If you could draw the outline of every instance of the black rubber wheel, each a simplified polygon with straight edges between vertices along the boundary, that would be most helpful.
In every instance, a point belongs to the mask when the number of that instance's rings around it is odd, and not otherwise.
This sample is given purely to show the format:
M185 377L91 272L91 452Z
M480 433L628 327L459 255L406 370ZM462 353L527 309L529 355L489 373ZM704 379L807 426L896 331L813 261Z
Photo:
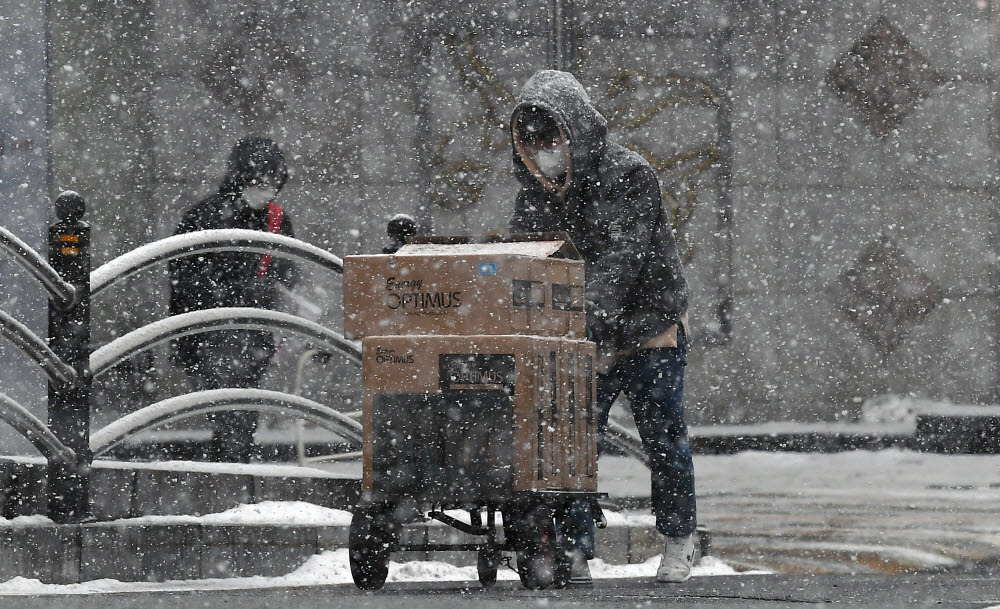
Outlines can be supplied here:
M558 537L554 545L553 560L553 580L552 587L558 589L563 589L569 586L571 578L572 564L572 554L575 550L575 545L571 539L564 535Z
M491 588L496 584L501 555L500 549L492 545L488 547L480 548L478 555L477 568L479 580L484 588Z
M349 559L352 578L357 587L362 590L378 590L383 586L387 577L391 551L392 533L387 516L379 512L359 510L353 514L349 532Z
M518 523L516 542L516 559L517 571L524 587L531 590L539 590L551 587L555 579L555 564L554 560L556 541L555 527L551 517L540 510L529 514Z

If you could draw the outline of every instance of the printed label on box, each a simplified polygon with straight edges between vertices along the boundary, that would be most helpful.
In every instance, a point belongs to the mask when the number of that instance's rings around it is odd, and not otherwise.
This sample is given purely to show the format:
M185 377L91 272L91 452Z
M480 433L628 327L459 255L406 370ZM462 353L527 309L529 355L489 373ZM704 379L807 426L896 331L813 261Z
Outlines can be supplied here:
M441 391L450 391L467 389L490 390L503 390L510 394L514 392L515 376L515 363L513 354L441 354L439 360L439 382Z

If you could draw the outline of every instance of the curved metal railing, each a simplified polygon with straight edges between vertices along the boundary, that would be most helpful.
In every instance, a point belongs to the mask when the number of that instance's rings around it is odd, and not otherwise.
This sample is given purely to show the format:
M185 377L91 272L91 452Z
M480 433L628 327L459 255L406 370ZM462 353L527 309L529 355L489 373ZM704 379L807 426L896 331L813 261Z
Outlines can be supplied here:
M120 362L158 344L186 335L217 330L246 329L265 330L285 330L295 332L343 354L352 364L361 367L361 350L358 344L321 325L290 314L253 308L216 308L182 314L152 323L117 339L95 351L90 358L90 367L94 378L98 377ZM629 430L613 421L609 421L604 441L626 455L635 458L648 466L648 461L639 438ZM217 410L240 410L239 404L233 403L228 407Z
M107 287L154 264L185 256L204 253L226 251L239 251L266 254L281 254L316 264L339 273L344 272L342 259L320 248L296 239L282 235L247 229L216 229L199 231L172 236L137 248L103 265L90 274L90 297L95 297Z
M360 346L339 334L317 323L286 313L261 309L240 307L208 309L181 314L155 322L129 333L94 351L90 359L90 368L95 378L122 361L158 344L187 335L216 330L250 329L257 330L284 330L294 332L330 348L341 352L354 363L360 365L361 357Z
M76 455L74 451L63 444L49 429L44 423L15 401L4 394L0 392L0 419L4 420L29 441L38 449L49 462L60 462L68 465L76 463Z
M191 393L167 399L132 413L99 430L91 435L91 450L95 457L104 454L134 435L153 428L190 417L216 412L234 410L250 410L288 416L313 422L339 435L357 446L361 445L362 427L359 422L333 409L303 397L273 391L256 389L218 389Z
M76 371L60 359L46 343L25 326L5 312L0 309L0 335L10 340L36 362L54 384L68 384L73 382L76 377Z
M207 309L174 316L152 323L117 339L93 352L90 359L92 374L97 377L122 361L158 344L187 335L216 330L250 329L263 331L282 330L299 334L328 350L343 353L353 364L361 366L361 346L317 323L286 313L261 309L240 307ZM360 424L330 408L297 396L274 392L232 389L229 393L198 392L166 400L127 416L93 435L94 454L105 452L132 435L168 422L200 414L229 410L258 410L270 412L296 412L297 418L313 421L347 438L355 438L360 446ZM94 297L113 284L157 263L182 257L213 252L232 251L283 255L315 264L338 273L344 272L342 259L320 248L287 236L246 229L221 229L198 231L169 237L133 250L98 268L90 274L90 296Z
M609 445L613 446L625 455L633 458L639 461L647 467L651 465L644 449L640 438L627 428L612 420L609 420L605 434L604 441Z
M285 330L297 333L345 355L351 363L361 366L360 345L316 323L281 312L244 308L223 308L187 313L155 322L117 339L92 353L90 363L94 376L98 376L123 360L162 342L190 334L223 329ZM94 434L92 441L95 454L102 454L135 433L182 418L223 410L243 409L282 413L292 410L298 418L307 419L347 437L356 432L360 445L360 424L330 408L297 396L261 390L222 389L215 392L245 392L231 393L199 392L166 400L125 417ZM117 282L155 264L184 256L223 251L282 254L316 264L339 273L344 272L342 259L313 245L282 235L242 229L203 230L171 237L134 249L90 273L91 298ZM0 227L0 249L13 255L14 259L45 287L59 308L70 308L78 295L73 286L63 280L45 259L5 228ZM20 322L0 310L0 334L13 342L38 363L52 382L65 384L74 382L76 375L46 344ZM48 457L75 460L73 451L61 444L43 423L7 397L0 394L0 415L30 440ZM628 455L648 463L639 439L622 426L610 421L605 441Z
M11 254L15 262L21 266L47 290L57 306L63 309L71 308L75 301L77 292L74 286L63 280L57 271L38 253L6 228L0 227L0 249Z

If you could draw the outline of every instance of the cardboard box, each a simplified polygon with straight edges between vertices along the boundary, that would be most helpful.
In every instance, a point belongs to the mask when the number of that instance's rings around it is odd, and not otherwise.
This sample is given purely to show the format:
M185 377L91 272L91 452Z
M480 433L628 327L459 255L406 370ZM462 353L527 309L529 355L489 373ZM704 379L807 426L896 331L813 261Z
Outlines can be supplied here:
M597 491L597 461L594 363L595 345L586 341L524 336L388 336L363 339L363 490L372 500L411 498L421 501L503 501L522 491L557 490Z
M571 241L550 236L547 240L476 243L434 241L407 243L394 255L349 256L344 259L345 336L350 339L391 335L525 335L554 336L583 339L585 335L584 290L584 264Z

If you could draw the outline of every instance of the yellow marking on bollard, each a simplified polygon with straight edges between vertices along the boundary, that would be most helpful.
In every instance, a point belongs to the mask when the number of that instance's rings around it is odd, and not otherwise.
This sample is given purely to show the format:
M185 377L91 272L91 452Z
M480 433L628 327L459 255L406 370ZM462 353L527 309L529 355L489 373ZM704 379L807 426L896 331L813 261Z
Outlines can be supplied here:
M70 235L64 234L60 236L60 241L65 242L74 242L74 243L79 241L79 235Z
M66 255L78 255L80 252L79 248L73 247L61 247L61 254Z

